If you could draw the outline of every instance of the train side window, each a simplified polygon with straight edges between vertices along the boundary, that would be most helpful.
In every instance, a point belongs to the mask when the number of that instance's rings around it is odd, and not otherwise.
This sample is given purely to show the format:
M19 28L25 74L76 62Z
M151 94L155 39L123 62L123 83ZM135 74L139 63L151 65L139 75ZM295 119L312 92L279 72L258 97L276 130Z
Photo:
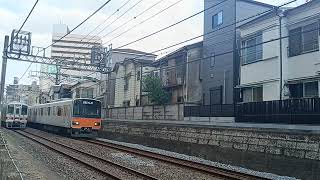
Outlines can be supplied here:
M49 117L51 113L51 107L49 107L47 108L48 114Z
M60 116L62 115L62 108L61 107L57 107L57 115Z
M68 117L68 106L64 105L63 108L63 115L64 117Z
M43 116L43 108L41 108L40 111L40 115Z

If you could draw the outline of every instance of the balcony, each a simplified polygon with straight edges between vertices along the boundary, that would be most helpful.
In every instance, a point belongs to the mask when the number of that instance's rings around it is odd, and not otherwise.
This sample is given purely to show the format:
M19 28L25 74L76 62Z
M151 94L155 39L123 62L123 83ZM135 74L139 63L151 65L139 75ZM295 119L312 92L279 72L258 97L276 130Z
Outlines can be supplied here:
M173 78L169 79L169 78L165 80L164 85L165 88L169 88L181 86L183 85L183 78L179 77L175 78Z

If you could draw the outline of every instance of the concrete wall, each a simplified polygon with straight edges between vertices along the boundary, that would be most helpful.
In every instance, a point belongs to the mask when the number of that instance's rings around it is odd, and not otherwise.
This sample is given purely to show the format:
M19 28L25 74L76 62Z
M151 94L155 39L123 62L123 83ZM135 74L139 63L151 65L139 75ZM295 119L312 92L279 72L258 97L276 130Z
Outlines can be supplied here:
M154 123L148 123L109 121L102 121L103 126L103 130L99 132L100 136L105 138L148 146L163 149L193 156L199 157L221 163L233 165L263 172L273 173L285 176L289 176L308 180L319 179L320 175L319 166L320 168L319 149L320 135L309 132L297 132L281 130L265 130L250 128L232 128L200 126L196 127L189 125L181 125Z
M107 116L111 119L118 119L122 120L126 119L131 120L166 120L171 121L169 120L177 121L184 120L183 109L184 111L183 104L174 104L176 105L155 106L147 106L135 107L131 107L123 108L125 107L117 108L110 108L109 111L109 116Z

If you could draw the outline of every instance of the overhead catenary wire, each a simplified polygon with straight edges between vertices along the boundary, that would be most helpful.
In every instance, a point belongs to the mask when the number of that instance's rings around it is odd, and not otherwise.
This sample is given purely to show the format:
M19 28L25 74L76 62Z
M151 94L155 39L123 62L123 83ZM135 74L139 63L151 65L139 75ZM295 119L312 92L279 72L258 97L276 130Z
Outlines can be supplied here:
M27 16L17 32L13 39L15 39L18 35L22 29L32 13L39 1L40 0L36 0L36 1L33 6L31 10L29 12ZM8 48L12 43L11 41L7 47Z
M207 8L204 8L206 9L200 11L177 22L165 27L161 29L151 33L147 35L130 42L120 46L115 49L119 49L135 43L145 39L161 32L168 29L173 27L192 18L205 12L206 11L207 11L219 5L228 1L230 0L224 0L222 1L221 1Z
M259 43L255 44L255 45L238 48L234 50L221 53L196 59L192 61L182 63L179 65L169 66L165 67L157 68L153 70L145 72L141 72L141 74L149 74L152 72L158 71L159 70L174 69L185 65L189 63L193 63L204 60L213 58L214 57L222 56L228 54L241 51L241 50L253 47L264 44L283 39L288 38L293 35L296 35L294 34L273 39ZM126 78L129 76L136 76L136 73L133 74L120 77L108 79L105 81L121 79ZM90 88L102 82L99 82L85 88L84 89ZM279 6L280 7L291 3L296 1L297 0L293 0L283 5ZM316 28L305 32L320 30L320 28ZM243 21L247 19L248 18L241 20L239 21ZM136 58L131 59L132 60ZM298 34L300 33L295 33Z
M148 18L142 21L128 29L116 36L109 40L104 44L107 44L111 42L111 41L121 36L135 28L144 23L150 20L160 14L168 10L173 7L179 3L183 1L184 0L179 0L161 10L154 14Z
M39 53L44 51L55 44L60 41L71 33L82 25L92 17L104 7L112 0L107 0L106 2L102 4L102 5L86 18L71 30L64 35L56 41L52 43L46 47L41 50L36 53L39 54ZM25 75L26 73L29 69L33 63L32 62L23 74ZM23 77L22 75L21 80Z

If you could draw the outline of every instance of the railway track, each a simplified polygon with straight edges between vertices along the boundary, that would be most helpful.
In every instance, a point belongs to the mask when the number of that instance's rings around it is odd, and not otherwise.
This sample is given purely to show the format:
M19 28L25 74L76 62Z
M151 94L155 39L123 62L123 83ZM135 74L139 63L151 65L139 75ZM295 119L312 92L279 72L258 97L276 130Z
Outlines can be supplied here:
M115 144L107 142L95 140L86 140L86 142L87 142L98 145L124 152L133 154L160 161L182 167L187 168L205 173L224 179L243 180L267 180L267 178L259 177L252 175L225 169L208 165L191 161L176 158L166 155L155 153L148 151L143 150L117 144Z
M29 132L23 131L15 130L15 132L29 139L46 147L47 148L65 156L95 171L104 176L109 178L118 180L122 179L126 179L128 178L121 178L121 175L111 173L108 169L104 169L103 166L97 166L97 162L103 163L106 165L111 166L121 171L126 173L125 177L129 177L128 179L136 179L157 180L157 178L151 176L144 173L128 167L123 166L114 162L110 161L89 153L81 151L65 144L58 142L52 140Z

